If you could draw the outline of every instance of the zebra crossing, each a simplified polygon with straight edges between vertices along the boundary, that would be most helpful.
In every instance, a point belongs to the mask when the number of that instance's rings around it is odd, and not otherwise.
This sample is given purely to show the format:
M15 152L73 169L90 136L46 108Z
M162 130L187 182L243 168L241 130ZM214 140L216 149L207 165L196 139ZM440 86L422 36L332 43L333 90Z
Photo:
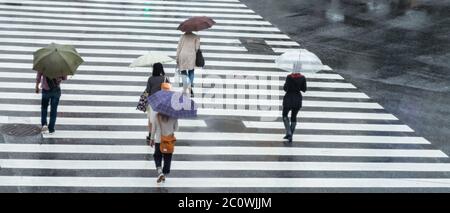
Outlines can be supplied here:
M380 189L448 189L450 185L448 155L437 149L426 139L416 134L413 130L327 66L320 67L323 71L312 74L306 73L309 89L304 95L303 107L299 114L300 121L292 144L282 143L283 129L281 121L281 99L284 94L282 87L287 73L276 68L273 60L286 50L302 48L301 44L296 43L238 0L191 0L187 1L135 0L88 0L82 1L0 0L0 125L14 123L40 124L40 95L34 93L35 73L32 69L32 52L52 42L74 45L85 60L78 73L63 84L56 134L44 135L42 144L0 142L0 192L29 192L161 192L162 188L168 192L301 192L307 189L361 189L365 191ZM151 68L128 68L134 59L150 50L163 52L174 57L180 32L175 29L182 20L195 15L208 15L218 23L210 29L199 33L207 67L196 70L195 100L200 106L197 119L180 120L180 130L176 134L178 140L172 164L172 171L165 184L157 184L155 167L151 156L153 149L145 145L147 116L134 108L151 72ZM241 40L262 40L272 53L252 52ZM175 63L164 64L168 77L174 82ZM175 90L181 89L175 82Z

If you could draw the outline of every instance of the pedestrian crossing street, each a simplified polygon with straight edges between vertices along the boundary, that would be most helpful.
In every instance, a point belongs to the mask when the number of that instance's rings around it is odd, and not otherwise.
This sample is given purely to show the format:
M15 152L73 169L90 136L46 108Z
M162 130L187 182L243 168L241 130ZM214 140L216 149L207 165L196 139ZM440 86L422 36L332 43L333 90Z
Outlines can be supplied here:
M187 1L137 0L86 0L82 1L0 0L0 125L14 123L40 124L40 95L34 93L35 73L32 69L32 52L53 42L74 45L85 60L77 74L64 83L55 135L44 135L42 144L18 143L0 143L0 191L5 192L291 192L357 189L362 191L408 189L426 190L439 189L447 190L450 186L448 155L438 149L365 94L326 65L318 67L324 71L306 75L309 89L305 95L293 144L285 144L282 139L284 130L281 120L282 87L287 73L275 67L274 59L286 50L302 48L301 44L295 42L238 0L191 0ZM206 60L206 67L195 71L194 99L199 105L199 118L180 120L180 130L176 134L178 140L172 164L172 171L165 184L156 184L156 172L152 157L153 149L145 145L147 115L135 109L140 95L145 88L151 68L128 68L134 59L150 50L163 52L174 58L180 32L175 29L182 20L195 15L209 15L218 23L210 29L198 33L201 37L201 47ZM269 49L270 53L251 50L243 41L257 41ZM174 77L175 63L168 63L164 67L176 90L181 90ZM318 69L314 65L303 69Z

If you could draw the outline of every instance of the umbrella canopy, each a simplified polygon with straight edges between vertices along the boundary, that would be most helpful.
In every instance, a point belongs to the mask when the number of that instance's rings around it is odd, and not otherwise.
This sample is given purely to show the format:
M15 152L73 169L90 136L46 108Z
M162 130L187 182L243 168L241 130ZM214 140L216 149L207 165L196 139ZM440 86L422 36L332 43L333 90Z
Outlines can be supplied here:
M204 16L194 16L196 17L192 17L186 20L179 25L177 29L183 32L187 32L198 31L204 30L210 28L216 23L212 18Z
M154 111L164 114L170 117L179 118L188 118L197 116L197 106L193 100L179 92L161 90L148 97L148 102Z
M62 45L53 43L48 46L44 48L38 50L34 53L33 66L33 70L41 72L47 77L51 79L67 75L74 75L77 69L84 61L72 45Z
M305 49L300 49L298 50L290 50L286 52L280 56L275 59L275 62L278 68L288 71L293 72L317 72L321 70L325 70L329 68L322 64L321 60L313 53Z
M156 52L150 51L150 52L146 54L139 57L133 61L134 62L130 64L129 67L147 67L151 66L155 63L165 63L170 62L175 60L165 54L160 52Z

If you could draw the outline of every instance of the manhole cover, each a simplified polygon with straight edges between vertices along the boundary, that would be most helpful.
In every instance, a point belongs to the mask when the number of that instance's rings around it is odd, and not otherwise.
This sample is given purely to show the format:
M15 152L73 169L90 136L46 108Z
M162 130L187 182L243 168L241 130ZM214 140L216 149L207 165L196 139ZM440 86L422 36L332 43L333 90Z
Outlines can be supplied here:
M220 119L216 119L208 118L210 119L205 119L206 124L207 122L208 127L213 129L218 130L225 132L241 132L245 130L245 126L243 124L241 120L237 119L227 118Z
M34 125L26 124L8 124L2 126L1 129L2 134L6 134L6 135L22 137L30 136L34 136L40 134L41 130L38 126Z
M248 52L252 53L269 54L275 54L271 47L265 43L264 39L252 38L253 39L241 38L239 39L242 45L246 48Z

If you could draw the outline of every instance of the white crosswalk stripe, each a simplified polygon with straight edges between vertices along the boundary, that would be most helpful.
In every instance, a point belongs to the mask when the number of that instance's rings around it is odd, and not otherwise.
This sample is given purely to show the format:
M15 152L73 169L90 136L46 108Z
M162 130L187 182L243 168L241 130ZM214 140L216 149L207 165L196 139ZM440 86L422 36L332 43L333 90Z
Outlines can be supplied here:
M303 129L330 130L350 130L357 131L355 130L362 131L391 131L410 132L414 131L406 125L396 125L390 124L386 125L380 124L354 124L332 123L321 123L301 122L299 128ZM248 128L267 129L271 129L275 128L280 129L284 129L284 126L279 122L265 122L247 121L243 121L244 125Z
M424 172L429 171L450 171L450 164L428 163L360 163L338 162L303 162L299 164L295 162L266 162L250 161L246 162L226 161L174 161L173 170L207 170L214 167L214 170L225 170L223 171L233 170L282 171L320 171L324 170L331 171L418 171ZM82 160L31 160L9 159L0 160L2 168L22 168L45 169L101 169L124 170L152 170L156 169L152 161L122 161L112 160L104 161L100 160L96 161Z
M428 141L421 137L384 136L364 136L342 135L305 135L299 134L297 138L293 142L318 142L341 143L377 143L381 144L385 143L396 144L429 144ZM243 133L219 133L215 132L211 133L203 132L177 132L177 138L181 140L209 141L214 137L218 138L215 140L228 141L275 141L279 138L279 134L265 134ZM84 139L88 138L95 139L140 139L146 136L146 132L127 131L66 131L62 130L57 132L53 135L45 135L46 138L79 138Z
M36 10L40 10L52 12L60 12L60 11L77 13L78 12L97 13L97 14L101 13L118 15L144 15L145 11L126 10L126 11L122 10L112 9L101 9L89 8L89 9L78 7L44 7L26 6L22 6L18 9L22 10L26 10L31 11ZM175 11L171 12L159 11L151 11L150 15L171 16L180 16L184 17L199 16L209 16L215 18L215 17L222 18L231 18L254 19L262 19L262 17L258 15L242 14L219 13L215 13L210 11L206 12L197 12ZM17 9L17 7L8 5L2 5L2 8L7 9Z
M124 22L117 22L95 21L85 21L63 20L46 19L28 18L22 18L20 19L18 18L0 17L6 21L15 22L35 22L55 24L73 25L77 25L81 24L86 25L105 25L110 26L133 27L145 27L166 28L170 28L172 29L178 27L178 24L174 23L175 24L161 23L146 23ZM280 31L276 28L262 27L237 26L236 26L214 26L214 30L232 30L253 31L272 32L276 32ZM273 45L283 45L298 46L298 44L291 42L285 42L269 41L268 44ZM129 39L133 38L131 35Z
M80 27L74 26L52 25L39 25L39 27L34 25L20 24L1 24L0 27L3 28L30 29L28 30L54 30L77 31L91 31L95 32L98 31L102 31L111 33L115 33L120 32L124 33L128 32L146 34L160 34L179 35L183 34L181 32L176 30L150 29L125 28L101 27ZM221 32L213 31L207 32L203 32L197 33L202 36L210 36L233 37L241 37L258 38L281 39L287 39L288 37L282 34L256 33L245 33L241 32L237 33L220 31ZM12 40L8 42L13 42Z
M260 76L269 79L279 77L286 77L285 73L265 71L256 71L252 70L248 71L235 69L220 70L212 69L199 69L199 74L206 75L217 75L234 76L238 76L245 79L248 78L254 78L255 76L259 77ZM145 73L147 74L149 73L148 68L134 68L115 66L103 66L85 65L81 65L78 71L113 72ZM305 76L309 78L320 79L326 79L339 80L343 79L340 75L334 74L305 74ZM30 70L29 66L25 63L0 63L0 68L12 68L23 69ZM167 73L174 73L175 68L166 68L165 71ZM127 74L126 76L132 75L134 74ZM245 74L242 73L245 72Z
M283 91L271 89L269 85L252 86L248 89L244 87L232 88L228 87L225 83L221 84L220 81L226 82L226 79L218 79L217 87L213 88L196 88L196 93L201 94L206 94L215 95L215 97L221 97L227 95L242 95L259 96L276 97L285 95ZM109 91L114 92L142 92L145 88L145 86L127 86L101 85L68 83L61 86L62 89L71 90ZM306 97L316 97L339 98L345 98L368 99L369 97L363 93L357 92L335 92L315 91L311 91L303 95ZM1 82L0 88L11 88L34 89L34 83L23 83ZM212 86L212 84L203 84L206 86ZM178 88L175 91L182 89Z
M329 187L338 188L363 188L369 186L375 188L450 188L450 179L434 179L430 178L414 179L394 178L390 179L382 178L301 178L172 178L164 184L164 187L201 187L199 188L211 187L230 188L228 187L243 188L261 187L272 188L325 188ZM136 187L151 188L162 187L148 178L102 177L29 177L25 176L17 177L7 177L0 177L0 183L4 186L38 186L79 187Z
M383 120L399 120L394 116L387 113L366 113L344 112L332 112L310 111L299 111L299 117L308 118L317 118L350 119ZM227 116L270 117L276 118L281 116L281 112L277 110L249 110L241 109L243 110L208 108L198 108L198 115L223 116ZM112 107L82 106L78 105L76 106L68 105L58 106L59 112L74 113L99 113L126 114L143 114L132 107ZM40 105L34 105L4 104L0 104L0 111L25 112L41 112ZM205 107L210 107L206 105Z
M300 48L300 44L292 40L238 0L219 0L171 1L117 0L56 1L35 0L20 1L4 0L0 11L0 126L15 123L40 125L40 94L34 94L36 72L31 70L34 51L52 42L74 45L85 61L80 67L77 74L61 85L63 92L58 110L57 129L54 135L44 134L40 145L25 141L10 143L7 135L0 145L0 189L11 186L32 187L67 187L76 192L81 188L157 188L155 163L142 157L151 155L155 150L146 144L147 116L135 108L152 69L127 67L135 58L151 50L160 51L174 58L180 33L176 29L179 23L191 16L210 16L218 23L210 29L199 33L207 66L203 69L197 69L194 89L199 117L194 119L180 119L171 175L163 187L186 189L195 188L207 192L214 188L259 190L263 192L282 189L299 191L303 188L385 188L450 188L448 156L395 117L326 65L319 67L324 72L304 74L308 80L308 91L304 94L303 107L299 113L297 127L292 144L283 143L284 126L281 120L282 89L287 73L278 69L273 62L276 57L287 50ZM256 53L247 47L243 39L256 39L274 52L268 53ZM175 62L165 64L165 71L174 83ZM48 173L53 175L37 175L36 171L57 171ZM119 171L119 176L103 176ZM187 171L199 172L195 177ZM173 84L175 90L180 90L179 85Z
M79 125L112 126L146 126L148 121L144 118L138 119L132 119L110 118L77 118L63 117L58 119L58 125ZM40 117L24 117L4 116L0 116L0 124L17 123L31 124L35 124L40 122ZM180 120L179 126L192 127L207 127L205 121L201 120Z
M94 75L80 74L69 78L72 80L77 80L94 81L98 79L102 79L102 81L112 81L135 82L145 82L148 77L142 76L128 76L125 78L119 75ZM241 79L237 78L230 81L224 81L223 84L242 85L250 85L273 86L284 86L284 81L280 79L265 79L261 80L251 79ZM347 83L321 82L309 82L308 87L317 88L330 88L353 89L357 88L351 84ZM0 72L0 77L7 78L34 79L37 76L33 73L28 73L6 72ZM202 84L212 84L222 80L215 78L204 77L198 75L195 82ZM89 61L89 56L84 59ZM0 54L0 58L2 58L2 54Z
M131 5L113 4L92 3L84 2L66 2L44 1L21 1L21 4L33 5L38 6L86 6L94 8L100 8L123 9L128 9L132 10L137 9L143 9L142 6ZM151 10L163 10L186 11L194 11L217 12L221 12L244 13L253 13L253 10L234 8L229 9L227 8L219 8L187 7L178 7L160 6L156 6L151 4L147 4L144 8ZM3 2L8 3L15 2L11 1L3 0Z
M239 107L246 106L261 106L268 107L270 106L277 107L281 105L281 101L279 100L246 99L233 99L217 98L193 98L196 103L201 104L209 105L218 104L228 104L235 105ZM376 103L368 102L349 102L327 101L303 101L303 106L308 107L340 108L370 109L383 109L382 106ZM104 95L89 95L65 94L61 98L61 100L66 101L77 101L94 102L100 100L111 102L125 102L135 104L136 100L136 96L126 96ZM41 100L41 95L37 94L27 93L18 93L0 92L0 99L9 99L32 100Z
M422 149L418 150L410 149L358 149L328 148L297 148L263 147L253 147L250 149L247 147L232 147L228 146L224 147L213 146L215 147L203 146L192 147L190 146L176 146L177 154L182 155L230 155L234 156L239 155L257 155L280 156L340 156L363 157L412 157L435 158L448 158L446 154L438 150L426 150ZM0 151L5 152L32 153L81 153L124 154L145 154L152 153L153 149L148 146L134 146L112 145L53 145L21 144L0 144Z
M161 17L155 17L125 16L116 16L102 15L72 14L62 14L46 12L37 11L32 13L27 12L15 11L0 11L0 14L11 15L18 15L38 17L49 17L65 19L71 18L82 19L95 19L117 20L124 21L122 20L143 21L151 21L172 22L179 23L185 20L186 18ZM222 24L245 25L272 25L268 22L259 20L243 20L241 19L237 20L223 19L217 18L219 19L214 19L218 24Z

